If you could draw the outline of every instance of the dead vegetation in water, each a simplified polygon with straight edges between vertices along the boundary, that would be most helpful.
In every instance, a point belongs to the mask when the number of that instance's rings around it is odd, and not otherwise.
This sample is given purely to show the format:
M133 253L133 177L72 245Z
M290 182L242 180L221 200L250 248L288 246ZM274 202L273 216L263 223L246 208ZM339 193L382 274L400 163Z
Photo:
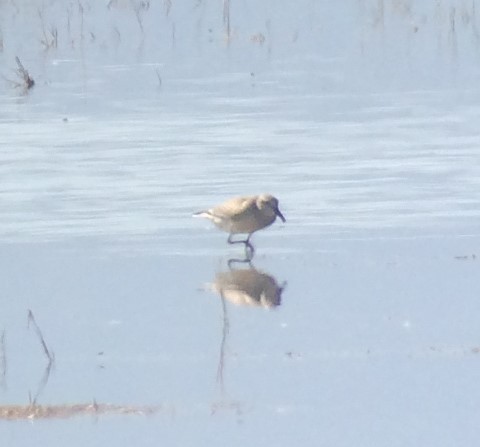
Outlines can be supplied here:
M36 334L41 344L44 353L47 359L47 364L41 379L38 385L37 390L33 398L30 392L29 395L30 406L35 406L37 402L39 397L43 391L47 384L54 364L55 357L52 351L48 348L41 330L36 321L33 313L29 308L28 312L27 327L30 328L30 324L34 329Z
M63 419L82 416L119 415L134 415L143 416L152 415L158 412L161 408L148 406L135 406L104 404L99 404L95 402L89 404L55 405L39 405L35 404L27 405L0 405L0 420L22 420L45 419Z
M230 10L230 0L223 0L223 22L225 30L225 37L228 44L231 40L232 36L231 31L231 22L230 17L231 19Z
M446 32L450 43L455 40L461 23L464 32L470 28L472 35L477 44L480 40L480 33L478 27L478 22L477 11L475 1L469 2L439 1L432 3L431 8L424 9L422 4L418 2L416 3L409 0L395 0L388 2L384 0L369 0L363 4L369 9L370 21L372 28L384 30L394 18L400 18L409 30L415 33L428 28L434 23L437 35L442 35Z
M150 1L148 0L139 0L141 1L130 0L131 5L133 10L135 14L136 19L142 34L143 36L144 32L143 19L143 14L150 9Z
M40 41L43 46L45 50L53 49L58 47L58 29L52 25L47 30L44 17L43 10L39 8L38 11L38 15L40 19L42 31L42 38Z
M157 76L158 82L158 87L161 88L162 86L162 78L159 70L158 67L155 71Z
M22 2L15 1L5 2L5 18L10 13L11 18L33 15L36 29L33 29L36 41L27 44L38 44L46 51L53 51L66 45L75 49L79 42L95 43L105 49L112 44L112 35L114 45L131 40L131 32L132 22L136 23L141 34L142 43L151 37L149 31L154 31L153 38L157 39L159 26L157 20L160 16L170 19L165 22L165 30L172 29L172 44L175 40L175 22L179 36L188 29L177 24L186 24L188 19L179 15L189 11L197 15L199 30L205 33L213 41L212 30L217 28L209 22L206 29L200 29L205 22L203 16L206 11L212 11L214 19L219 21L219 29L228 46L237 36L259 46L265 45L268 49L275 44L280 34L272 36L268 28L260 32L241 30L241 24L254 17L255 9L227 0L211 3L204 0L194 0L191 8L186 10L180 1L174 4L173 0L161 0L157 2L150 0L107 0L103 2L96 2L92 0L71 0L65 3L59 0ZM478 13L478 2L471 0L459 2L454 0L440 0L426 4L409 0L358 0L359 25L365 30L373 29L383 33L393 26L399 26L420 36L427 31L441 43L462 49L461 45L471 42L478 48L480 41L480 25ZM271 23L287 35L292 34L291 42L296 42L299 34L298 27L305 29L305 40L309 39L305 23L289 23L289 18L287 24L277 21ZM15 33L16 29L6 19L0 30L0 53L2 49L2 34L8 44L7 33ZM117 20L119 10L124 18L130 15L130 21ZM312 16L316 8L311 4ZM168 36L166 32L162 32L162 36ZM152 20L147 22L148 14Z
M253 43L260 44L258 45L262 45L264 44L266 39L264 34L260 32L257 33L252 35L251 34L250 41Z
M28 328L33 329L40 343L43 352L47 360L47 364L34 396L29 391L29 404L20 405L0 405L0 420L6 420L10 421L21 420L48 419L63 419L81 416L124 415L134 415L145 416L155 414L163 408L159 406L148 406L118 405L106 403L97 403L95 400L90 403L67 404L55 405L46 405L38 404L38 399L48 381L52 369L54 365L55 357L53 352L48 346L32 311L28 309ZM0 385L6 389L6 381L7 369L6 334L3 330L0 334Z
M7 388L6 387L6 382L7 364L6 351L5 338L5 334L6 336L5 330L3 330L0 339L0 387L3 389Z
M54 361L54 353L49 350L42 333L36 321L32 311L29 308L28 313L28 327L30 327L30 323L32 325L41 344L43 349L44 353L48 360L48 363L53 363Z
M472 261L476 260L477 256L474 254L470 254L472 255L458 255L453 257L457 260L464 261L468 261L472 260Z
M172 1L170 0L163 0L163 5L165 16L169 16L172 5Z
M18 80L12 80L7 78L3 76L4 79L15 88L22 89L23 93L27 93L35 84L34 79L30 76L29 72L25 69L18 56L16 56L15 59L17 64L17 68L14 72Z
M31 89L35 84L35 83L34 79L30 76L29 72L25 69L18 56L16 56L15 59L18 67L16 72L18 76L18 77L22 79L23 83L20 83L16 85L19 87L23 87L27 90Z

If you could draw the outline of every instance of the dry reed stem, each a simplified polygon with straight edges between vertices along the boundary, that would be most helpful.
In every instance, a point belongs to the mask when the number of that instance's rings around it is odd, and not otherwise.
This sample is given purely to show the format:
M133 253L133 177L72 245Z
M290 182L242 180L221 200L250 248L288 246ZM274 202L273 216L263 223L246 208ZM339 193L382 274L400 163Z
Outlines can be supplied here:
M164 0L163 3L163 4L165 15L166 16L168 17L169 14L172 6L172 1L170 0Z
M225 28L227 41L228 43L231 39L231 31L230 10L230 0L223 0L223 20Z
M28 326L29 328L31 322L39 339L45 354L50 364L54 361L54 354L50 352L50 351L47 346L42 333L37 323L36 322L32 311L29 308L28 313Z
M144 33L143 20L142 13L143 11L147 11L150 7L150 1L148 0L139 0L141 1L130 0L131 5L134 11L137 21L138 24L143 35Z
M230 326L227 311L226 301L222 290L221 292L222 314L223 325L222 323L222 335L220 347L219 360L217 370L216 380L220 385L220 387L223 394L225 391L224 379L225 359L225 355L227 338L229 333Z
M5 337L6 335L5 330L3 330L0 339L0 383L2 387L6 387L7 360L6 353Z
M22 82L21 83L9 80L5 78L8 82L12 83L15 87L21 87L25 89L25 91L26 91L32 88L35 84L35 82L28 72L24 67L17 55L15 58L18 67L16 71L17 76L21 78Z
M29 393L29 399L30 405L36 405L38 400L38 399L46 386L48 382L53 364L53 362L49 362L46 367L41 379L38 385L36 394L32 399L30 391Z
M42 9L38 8L38 15L40 19L42 28L43 39L39 40L45 48L47 50L51 48L58 48L58 30L53 25L47 33L44 17Z

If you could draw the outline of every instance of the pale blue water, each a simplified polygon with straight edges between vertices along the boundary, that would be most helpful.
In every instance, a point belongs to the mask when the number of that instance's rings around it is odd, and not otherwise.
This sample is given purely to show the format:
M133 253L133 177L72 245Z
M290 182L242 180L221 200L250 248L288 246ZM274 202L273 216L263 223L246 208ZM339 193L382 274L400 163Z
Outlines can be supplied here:
M296 2L232 2L230 43L226 42L221 6L205 2L176 4L156 3L140 12L143 34L130 2L106 4L53 2L43 7L44 26L58 28L58 47L46 50L38 9L31 3L0 4L1 73L13 80L16 54L37 82L27 95L7 82L0 85L0 228L2 287L0 330L5 330L7 369L0 390L2 404L27 404L38 388L46 364L34 332L26 328L27 310L31 308L56 358L55 367L37 402L55 405L93 402L162 407L157 415L80 417L65 420L0 422L0 438L12 446L29 446L33 436L40 445L108 445L118 444L245 445L394 445L474 446L478 438L476 373L478 360L478 260L480 204L480 105L476 3L426 2L421 7L407 2ZM268 310L225 303L207 287L241 250L226 245L226 236L190 214L232 196L266 191L275 194L288 221L253 236L257 250L254 266L285 286L280 307ZM258 32L266 37L263 46L251 40Z

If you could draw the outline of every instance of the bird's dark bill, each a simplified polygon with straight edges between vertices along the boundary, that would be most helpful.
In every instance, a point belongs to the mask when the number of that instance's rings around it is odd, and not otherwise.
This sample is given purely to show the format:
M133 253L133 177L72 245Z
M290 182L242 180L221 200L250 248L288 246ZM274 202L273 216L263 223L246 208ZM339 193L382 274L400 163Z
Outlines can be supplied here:
M286 221L285 217L283 215L277 207L275 210L276 215L285 223Z

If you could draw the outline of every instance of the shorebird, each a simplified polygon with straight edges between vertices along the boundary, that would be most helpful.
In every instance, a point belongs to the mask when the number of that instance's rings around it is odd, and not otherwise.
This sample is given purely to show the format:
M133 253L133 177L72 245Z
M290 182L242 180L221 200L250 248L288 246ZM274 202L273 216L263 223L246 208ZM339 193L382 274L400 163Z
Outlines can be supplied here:
M286 221L278 206L278 199L269 194L260 194L262 195L236 197L228 200L217 206L207 210L194 213L194 216L204 217L211 220L217 227L224 231L229 233L228 242L230 244L242 243L253 251L253 247L250 243L250 238L253 233L270 225L275 221L277 216L284 222ZM248 234L247 239L243 240L232 240L233 234Z

